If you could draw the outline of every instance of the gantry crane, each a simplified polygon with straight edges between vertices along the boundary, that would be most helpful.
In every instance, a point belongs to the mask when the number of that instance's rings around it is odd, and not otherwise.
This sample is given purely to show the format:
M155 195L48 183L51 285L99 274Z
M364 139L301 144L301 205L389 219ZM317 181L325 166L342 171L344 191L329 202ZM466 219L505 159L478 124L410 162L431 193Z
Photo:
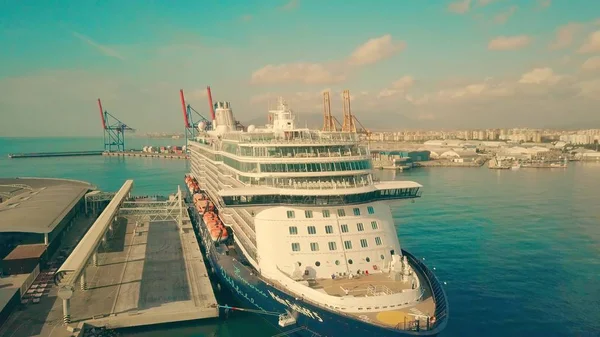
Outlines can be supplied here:
M344 117L343 121L342 130L344 132L364 133L368 136L371 132L363 126L361 122L352 114L350 101L351 101L349 90L343 90L343 113ZM356 124L357 124L362 128L357 130Z
M330 96L329 92L323 92L323 100L324 118L324 122L322 131L326 131L333 132L337 131L337 125L340 125L339 121L331 114L331 107Z
M113 152L113 150L120 151L125 151L125 131L136 131L105 110L103 110L102 104L100 99L97 100L101 118L104 135L104 150L109 152Z
M215 119L214 107L212 103L212 99L211 90L208 85L207 92L211 116L211 120L208 119L201 114L193 108L190 104L186 104L183 89L180 90L180 98L184 120L186 142L186 146L189 139L194 139L199 131L199 127L204 130L211 130ZM194 116L192 113L193 112L199 117L198 121L194 122Z

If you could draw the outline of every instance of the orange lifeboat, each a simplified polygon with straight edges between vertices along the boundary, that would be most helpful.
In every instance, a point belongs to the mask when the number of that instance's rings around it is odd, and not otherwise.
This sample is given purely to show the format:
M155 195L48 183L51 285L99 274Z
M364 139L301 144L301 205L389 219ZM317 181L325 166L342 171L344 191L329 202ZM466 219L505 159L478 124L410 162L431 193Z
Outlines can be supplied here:
M208 209L203 215L203 219L206 227L210 234L212 241L222 241L228 239L228 233L226 229L217 215L214 211L210 209L212 207L214 210L214 205L210 201L206 200L206 208Z
M228 234L225 228L221 226L219 227L213 227L210 231L211 239L214 241L223 241L227 239L228 238Z

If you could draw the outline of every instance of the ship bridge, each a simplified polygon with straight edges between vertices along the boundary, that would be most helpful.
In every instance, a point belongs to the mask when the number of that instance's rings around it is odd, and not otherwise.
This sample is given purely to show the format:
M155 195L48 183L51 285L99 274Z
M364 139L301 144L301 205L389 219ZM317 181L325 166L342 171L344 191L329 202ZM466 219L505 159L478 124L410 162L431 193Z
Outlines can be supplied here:
M391 181L387 182L381 182L370 185L360 187L339 189L335 188L309 188L289 189L269 187L246 187L226 189L219 191L219 195L223 200L225 205L230 207L239 206L253 206L283 204L293 204L309 206L340 205L358 204L379 201L388 201L417 198L421 196L421 185L415 182L409 181Z

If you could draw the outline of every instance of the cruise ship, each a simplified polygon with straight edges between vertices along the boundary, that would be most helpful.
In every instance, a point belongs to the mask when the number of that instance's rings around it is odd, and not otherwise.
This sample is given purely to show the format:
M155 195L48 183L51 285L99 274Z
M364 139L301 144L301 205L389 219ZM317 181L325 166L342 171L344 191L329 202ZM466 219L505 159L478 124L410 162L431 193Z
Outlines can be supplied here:
M188 141L192 171L185 178L190 193L189 210L212 271L220 289L229 289L241 302L234 309L255 312L286 334L297 336L437 336L445 327L448 320L448 303L443 287L430 269L420 260L401 247L390 207L421 196L421 184L409 181L378 181L373 176L369 147L360 143L356 132L327 132L297 127L295 115L283 99L279 99L276 109L269 111L268 124L260 128L250 125L244 132L238 128L229 102L215 102L212 126L200 122L198 136Z

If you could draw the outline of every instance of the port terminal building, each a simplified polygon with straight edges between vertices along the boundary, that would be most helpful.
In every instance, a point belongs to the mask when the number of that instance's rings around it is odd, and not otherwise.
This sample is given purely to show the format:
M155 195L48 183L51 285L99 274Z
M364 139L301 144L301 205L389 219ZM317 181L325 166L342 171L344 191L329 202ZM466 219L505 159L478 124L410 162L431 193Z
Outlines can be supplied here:
M41 269L48 268L47 261L57 250L65 233L69 231L76 217L85 212L85 196L96 188L87 182L61 179L31 178L0 178L0 326L13 308L20 303L21 299L29 287L38 276Z

